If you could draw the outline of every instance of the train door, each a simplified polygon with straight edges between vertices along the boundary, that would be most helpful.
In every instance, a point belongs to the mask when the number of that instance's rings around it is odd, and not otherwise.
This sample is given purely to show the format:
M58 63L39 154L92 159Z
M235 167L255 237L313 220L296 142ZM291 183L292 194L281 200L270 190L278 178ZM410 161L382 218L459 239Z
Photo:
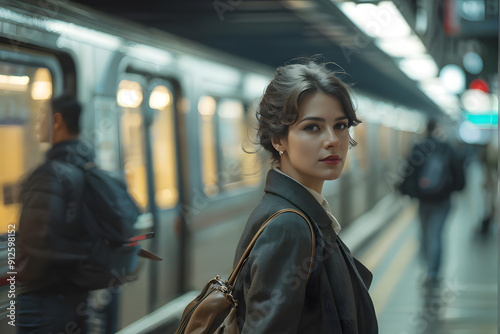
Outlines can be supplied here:
M36 166L43 162L44 153L51 147L46 137L44 141L39 140L40 131L37 134L37 125L41 120L41 110L47 110L49 106L49 100L53 93L59 93L62 89L62 70L56 58L49 54L18 48L15 52L0 47L0 175L0 274L12 271L8 264L8 258L14 256L12 249L14 245L8 243L8 237L13 237L18 228L20 210L19 193L21 183ZM11 333L12 326L7 325L7 307L11 300L7 299L10 286L6 285L0 288L0 333Z
M155 238L143 244L143 248L150 250L164 259L160 262L143 261L139 280L131 283L124 289L121 313L121 325L125 326L138 319L175 297L177 293L176 281L178 264L177 259L177 242L174 232L174 223L177 216L180 195L177 146L177 122L175 96L172 83L167 80L128 73L121 78L118 86L117 101L121 108L120 115L121 160L126 180L131 194L144 212L144 216L149 217L139 222L139 230L156 232Z

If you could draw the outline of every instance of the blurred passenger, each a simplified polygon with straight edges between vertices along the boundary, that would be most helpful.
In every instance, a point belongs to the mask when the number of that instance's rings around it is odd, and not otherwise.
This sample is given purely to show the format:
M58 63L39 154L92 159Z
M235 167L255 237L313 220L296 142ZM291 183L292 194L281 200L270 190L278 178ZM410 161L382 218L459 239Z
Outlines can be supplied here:
M23 184L20 199L23 206L20 218L17 245L17 256L16 260L18 285L17 333L86 333L85 310L88 291L81 290L71 283L65 276L76 262L76 256L70 252L73 243L81 239L86 234L80 219L80 211L83 192L84 179L81 171L68 163L72 157L77 156L88 162L92 160L93 153L91 149L78 140L81 107L77 100L70 95L64 95L51 101L50 107L42 109L37 120L36 130L40 141L52 143L52 147L46 154L46 161L31 174Z
M484 177L482 186L484 199L484 212L478 231L481 236L485 237L489 235L490 227L495 220L495 215L497 211L497 189L498 169L497 164L498 152L496 147L490 142L489 144L484 146L481 151L481 160L483 175Z
M235 284L234 294L239 302L238 313L238 324L242 334L259 333L378 333L378 326L372 301L368 291L372 278L370 271L354 258L347 247L338 236L341 226L333 215L327 202L321 194L324 181L339 179L347 157L348 148L357 144L350 136L349 128L361 123L357 117L347 88L325 65L312 62L288 65L277 69L262 98L257 112L259 123L258 135L261 146L271 154L275 167L268 172L264 198L251 214L237 248L235 259L236 264L257 230L266 219L281 209L290 208L298 210L308 217L314 229L316 244L311 276L307 282L311 257L311 233L305 220L295 213L285 213L278 216L269 224L258 239Z
M451 206L451 196L452 192L463 189L465 185L464 163L452 146L440 138L436 120L430 119L427 125L427 134L425 140L415 145L412 150L408 159L407 174L399 187L402 193L419 199L419 206L418 210L421 230L420 237L421 247L421 256L426 268L426 275L423 283L433 285L439 282L439 278L442 259L443 239L443 231Z

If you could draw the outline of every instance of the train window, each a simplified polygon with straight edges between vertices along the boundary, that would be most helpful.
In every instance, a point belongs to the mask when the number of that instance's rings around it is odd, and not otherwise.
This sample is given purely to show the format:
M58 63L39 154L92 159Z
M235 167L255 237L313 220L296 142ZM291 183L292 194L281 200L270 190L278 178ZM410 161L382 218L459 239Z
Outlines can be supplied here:
M390 155L390 151L391 143L390 139L391 135L391 128L385 126L381 124L378 128L379 130L378 135L379 151L380 161L385 162L389 161Z
M366 171L369 166L369 151L367 138L367 126L362 124L353 128L354 134L354 139L359 143L354 149L354 151L359 168L362 171Z
M20 184L29 171L33 169L43 161L43 155L50 146L48 132L48 128L46 138L41 138L37 133L37 128L40 129L39 123L49 124L50 114L45 111L49 110L49 99L52 95L52 76L49 68L16 64L0 61L0 95L2 102L0 106L0 155L3 161L9 161L0 165L0 233L6 233L9 224L15 224L18 220L19 211L18 196Z
M217 111L218 121L218 144L220 151L219 185L229 189L239 185L237 184L243 180L242 169L242 165L244 153L242 149L243 140L246 133L243 106L240 101L232 100L221 100L218 105Z
M141 208L145 208L148 202L145 160L143 153L144 149L143 120L141 106L143 98L142 87L138 82L130 80L123 80L119 83L117 95L117 104L122 107L121 124L121 135L123 158L124 171L129 191Z
M246 124L250 124L246 118L243 105L240 101L232 99L221 99L217 102L213 97L205 96L199 100L198 109L201 116L201 147L204 190L207 195L214 195L223 190L231 190L244 185L254 185L260 180L260 166L257 154L248 154L243 150L255 151L252 143L249 131Z
M255 116L256 105L254 103L250 108L246 116L246 126L245 131L243 134L243 146L245 154L242 160L242 171L243 181L246 186L249 186L258 184L262 177L262 160L258 153L259 146L256 144L257 140L257 134L258 124L257 119Z
M400 134L400 152L401 156L405 157L408 156L411 148L412 140L412 134L411 132L401 131Z
M178 200L177 169L177 165L175 149L175 136L173 99L171 91L165 85L157 85L152 91L149 100L149 106L154 110L155 114L154 120L151 129L154 173L156 186L155 200L158 207L164 209L175 206Z
M210 96L204 96L200 98L198 105L198 110L201 116L201 127L200 131L202 163L202 178L204 186L204 190L207 195L213 195L218 192L217 181L217 163L215 139L215 128L213 120L216 109L216 102L214 98Z
M218 143L220 159L219 181L219 185L228 190L244 185L252 185L257 183L260 179L260 168L258 155L245 153L255 151L255 147L251 141L252 135L255 135L253 113L247 113L246 117L243 105L240 101L228 99L222 99L219 103L217 108L218 124Z

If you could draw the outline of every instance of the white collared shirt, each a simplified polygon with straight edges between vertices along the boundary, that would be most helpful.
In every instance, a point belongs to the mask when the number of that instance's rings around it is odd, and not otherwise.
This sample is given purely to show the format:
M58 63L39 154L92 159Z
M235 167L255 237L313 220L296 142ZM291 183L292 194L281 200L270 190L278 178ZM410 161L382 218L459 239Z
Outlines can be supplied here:
M342 228L340 224L331 212L331 209L326 199L320 194L316 191L302 184L288 175L282 172L279 168L275 167L274 170L283 175L284 175L289 178L296 182L302 186L312 194L313 196L323 208L328 216L332 222L332 226L335 232L338 234Z

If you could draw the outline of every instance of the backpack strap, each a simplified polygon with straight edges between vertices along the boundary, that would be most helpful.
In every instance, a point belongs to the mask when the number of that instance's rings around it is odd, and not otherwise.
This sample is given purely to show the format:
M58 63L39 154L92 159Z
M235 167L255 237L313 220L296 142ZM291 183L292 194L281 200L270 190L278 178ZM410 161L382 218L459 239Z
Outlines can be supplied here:
M278 211L268 218L261 226L247 247L241 258L229 277L227 281L229 286L233 287L244 264L247 260L252 249L258 238L262 233L267 225L277 216L283 213L288 212L292 212L297 214L301 216L307 223L309 227L311 234L312 242L311 259L307 279L306 284L309 280L311 275L313 265L315 249L315 238L313 229L311 224L305 215L299 211L294 209L283 209Z

